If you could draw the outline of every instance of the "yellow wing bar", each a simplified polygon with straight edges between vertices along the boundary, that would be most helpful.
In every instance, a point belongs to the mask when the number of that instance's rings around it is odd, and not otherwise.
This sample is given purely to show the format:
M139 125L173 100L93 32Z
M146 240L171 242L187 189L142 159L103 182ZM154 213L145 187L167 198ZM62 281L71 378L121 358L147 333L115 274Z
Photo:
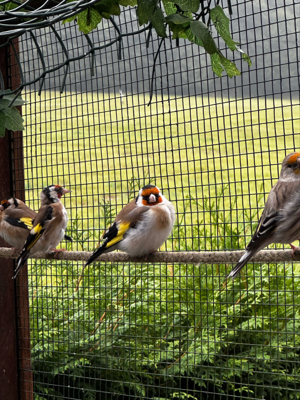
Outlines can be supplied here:
M27 239L28 243L26 249L27 250L28 250L38 241L42 234L42 230L43 228L41 224L38 224L31 230L29 238Z
M121 241L122 240L124 235L130 226L130 222L124 223L121 222L118 228L118 232L117 234L111 241L106 244L106 247L110 247L115 244Z
M20 221L24 223L28 228L29 229L31 230L33 225L33 221L32 218L26 217L22 217L24 218L20 218Z

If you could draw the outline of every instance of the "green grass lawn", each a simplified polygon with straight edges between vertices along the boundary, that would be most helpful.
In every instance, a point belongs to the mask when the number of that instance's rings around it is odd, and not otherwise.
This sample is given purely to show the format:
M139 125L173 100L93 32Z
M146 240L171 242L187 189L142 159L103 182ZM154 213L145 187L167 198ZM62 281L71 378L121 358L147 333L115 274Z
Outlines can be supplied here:
M223 285L232 264L208 265L168 265L95 263L83 271L83 262L31 260L29 285L32 362L35 400L73 398L85 400L98 399L103 395L110 400L131 396L142 399L185 399L260 398L293 400L300 397L299 384L299 264L249 264L234 282ZM177 250L207 250L243 248L258 218L257 213L263 205L264 197L278 178L280 163L286 154L300 148L299 105L286 101L226 100L195 97L173 100L159 98L147 108L148 97L126 96L121 103L119 97L97 94L63 95L47 92L37 99L33 93L26 95L27 104L23 113L26 123L24 145L26 194L29 205L37 209L39 193L44 186L56 182L73 190L63 198L71 219L69 224L74 241L73 248L93 249L100 233L118 210L132 198L141 185L154 181L177 206L178 220L167 248ZM84 277L77 290L80 274Z
M100 202L111 203L118 211L138 189L139 185L155 182L172 201L176 202L177 211L180 216L185 210L184 221L187 226L201 221L208 226L212 222L208 212L204 212L201 205L204 199L208 197L208 207L214 207L217 195L222 189L226 188L220 208L230 213L232 197L238 196L235 213L231 219L238 221L243 210L252 208L257 209L257 193L268 193L278 177L280 163L286 154L300 148L300 119L299 104L286 100L242 99L231 99L192 97L170 99L157 97L148 108L149 96L130 95L122 97L98 93L81 94L45 92L39 98L33 91L25 96L26 104L23 114L26 123L25 140L25 181L27 199L37 199L30 204L37 209L40 189L49 184L58 183L72 189L72 195L65 197L64 202L71 218L82 218L84 228L98 229L101 212ZM199 201L189 204L191 196Z

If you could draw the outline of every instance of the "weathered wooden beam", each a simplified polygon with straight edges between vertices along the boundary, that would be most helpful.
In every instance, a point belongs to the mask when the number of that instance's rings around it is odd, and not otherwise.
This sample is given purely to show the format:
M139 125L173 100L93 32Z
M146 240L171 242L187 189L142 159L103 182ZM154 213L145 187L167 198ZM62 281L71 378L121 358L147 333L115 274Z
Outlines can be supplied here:
M2 360L10 366L6 369L11 374L10 378L5 379L5 374L0 374L1 379L0 384L1 396L6 399L13 400L33 400L33 377L31 366L30 331L27 266L21 271L20 276L17 282L12 282L11 273L14 267L13 260L2 260L1 265L4 271L1 276L0 300L1 312L0 340L8 340L10 343L3 343L4 347L0 345L0 364ZM5 137L0 139L0 169L1 173L0 186L0 200L6 197L14 196L24 200L25 193L24 186L23 140L22 132L10 132L6 131ZM13 90L20 86L20 71L13 51L11 46L5 46L0 53L0 67L6 87ZM14 46L18 54L18 39L14 39ZM1 239L0 247L7 247L7 244ZM6 325L9 329L9 334L6 328ZM18 111L22 112L20 106Z
M14 266L13 259L1 259L1 266L0 293L0 382L1 399L19 400L18 368L17 335L16 316L16 300L15 282L12 281L11 276ZM0 199L12 195L12 179L11 156L11 138L10 134L7 130L5 136L0 139L0 169L1 173L0 184ZM0 68L6 84L8 79L8 60L9 56L7 47L3 47L0 52ZM5 247L8 245L0 238L0 246Z
M130 257L127 253L121 252L114 252L103 254L97 258L95 262L111 262L115 263L119 262L144 263L195 264L230 264L238 262L244 253L244 251L198 251L175 252L167 251L169 252L157 252L151 255L144 257ZM293 262L300 262L300 249L293 254L291 250L263 250L252 257L249 263L256 262L262 263ZM92 253L84 251L63 251L53 255L47 255L39 252L31 257L37 259L42 259L74 261L80 261L84 262L88 260ZM17 258L20 252L7 248L0 248L0 258Z
M27 263L20 274L16 287L17 326L18 350L18 357L19 363L18 367L19 375L20 400L33 400L33 375L31 367L30 323L29 310L28 283ZM11 162L13 195L21 200L25 201L24 175L23 140L23 131L11 132ZM20 72L15 57L14 53L11 48L9 63L9 87L13 90L20 86ZM19 54L19 48L18 39L14 39L14 47ZM21 114L21 107L18 108Z

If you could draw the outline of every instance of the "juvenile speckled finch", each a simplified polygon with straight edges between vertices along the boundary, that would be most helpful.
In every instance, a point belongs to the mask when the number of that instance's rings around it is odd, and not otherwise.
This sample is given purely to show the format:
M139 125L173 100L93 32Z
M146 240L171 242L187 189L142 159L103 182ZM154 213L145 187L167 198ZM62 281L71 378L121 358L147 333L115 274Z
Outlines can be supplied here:
M137 197L123 208L117 216L114 222L103 237L104 242L92 255L86 263L87 266L103 253L110 252L118 249L126 252L131 256L141 256L153 253L164 243L172 231L175 220L175 209L171 202L166 199L161 193L157 186L147 185L140 190Z
M296 240L300 240L300 152L288 154L283 161L282 166L281 173L278 181L271 190L257 228L250 242L246 248L246 252L241 258L235 267L228 276L228 278L234 278L248 261L259 251L268 245L272 243L290 244L294 253L297 248L290 243Z
M66 210L60 200L63 194L70 192L70 191L58 185L52 185L45 188L40 194L41 206L34 220L33 226L26 240L17 262L17 266L15 270L14 278L17 276L20 270L30 255L31 256L38 252L44 252L48 254L61 251L55 249L56 247L64 237L68 219Z

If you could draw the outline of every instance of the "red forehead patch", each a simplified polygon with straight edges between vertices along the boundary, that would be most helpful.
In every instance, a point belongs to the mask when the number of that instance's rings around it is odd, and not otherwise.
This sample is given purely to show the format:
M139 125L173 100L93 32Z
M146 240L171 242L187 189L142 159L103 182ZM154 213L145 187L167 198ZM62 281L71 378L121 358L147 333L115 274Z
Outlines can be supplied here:
M142 196L147 196L151 194L159 194L159 191L157 187L152 187L154 188L149 188L142 191Z
M288 162L290 164L291 164L295 163L300 155L300 153L298 152L296 153L295 153L289 157Z

